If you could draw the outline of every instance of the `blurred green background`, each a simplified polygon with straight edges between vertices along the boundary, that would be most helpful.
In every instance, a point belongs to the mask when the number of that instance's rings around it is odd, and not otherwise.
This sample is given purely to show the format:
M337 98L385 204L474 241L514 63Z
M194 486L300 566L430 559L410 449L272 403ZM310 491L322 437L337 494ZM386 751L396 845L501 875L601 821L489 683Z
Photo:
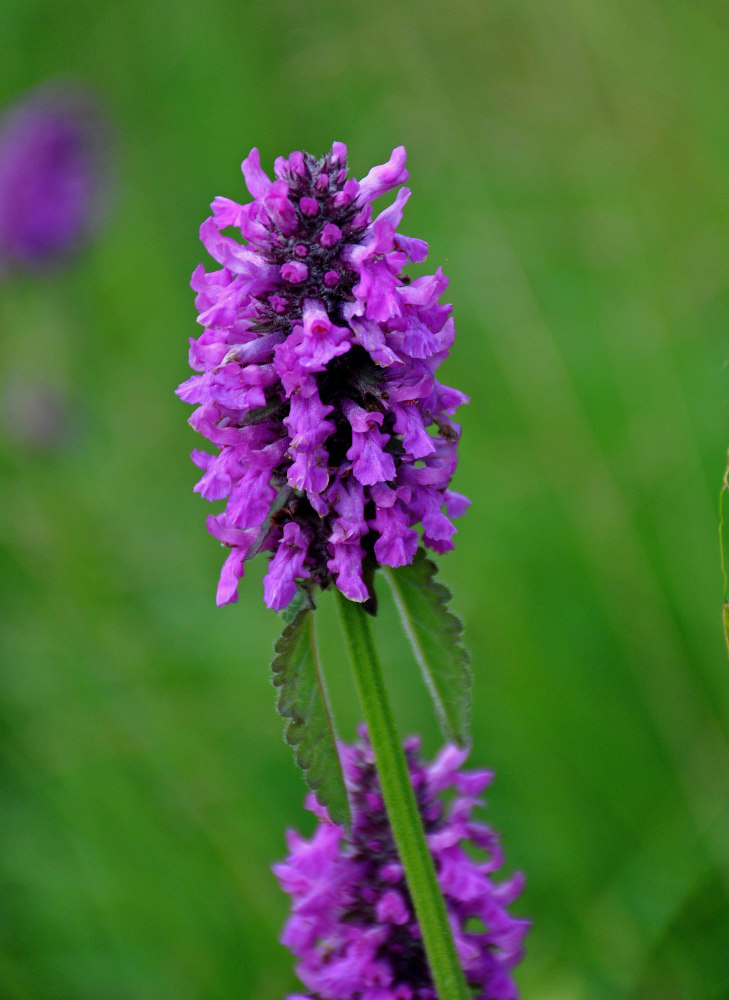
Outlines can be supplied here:
M97 91L117 131L116 182L108 223L96 243L66 270L45 279L16 277L0 287L3 382L33 378L67 394L70 416L55 449L30 448L7 413L0 434L0 659L0 997L10 1000L277 1000L296 987L290 956L276 941L288 907L269 869L285 853L284 828L313 828L302 808L303 785L282 738L267 667L279 621L261 605L261 565L250 568L238 605L218 610L213 600L222 553L203 528L208 505L191 491L199 474L186 457L197 441L173 388L187 376L187 338L197 334L189 274L205 256L196 232L216 194L247 200L238 163L257 144L265 166L296 148L323 153L335 138L348 143L355 177L406 144L413 191L402 228L431 242L430 264L447 270L459 336L442 378L470 393L456 487L475 501L441 570L464 621L476 672L473 763L497 770L487 816L503 834L509 865L526 871L529 887L516 909L535 921L519 978L524 998L561 1000L709 1000L729 997L729 686L722 633L716 504L729 436L727 413L729 338L729 7L718 0L374 2L142 2L7 0L0 8L0 99L5 105L41 79L69 74ZM428 754L439 747L430 709L384 593L377 633L403 732L422 731ZM358 718L329 600L322 599L323 643L344 737L352 737Z

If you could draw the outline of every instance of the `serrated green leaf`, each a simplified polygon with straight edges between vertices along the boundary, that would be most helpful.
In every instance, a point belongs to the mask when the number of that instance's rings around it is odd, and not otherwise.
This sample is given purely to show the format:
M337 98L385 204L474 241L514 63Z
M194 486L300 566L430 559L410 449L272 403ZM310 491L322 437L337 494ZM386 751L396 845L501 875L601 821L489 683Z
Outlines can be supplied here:
M286 625L291 624L301 611L308 610L315 610L316 606L309 590L305 582L298 586L295 594L288 606L281 611L280 615Z
M439 721L445 737L465 747L469 742L471 687L471 675L468 652L462 642L463 627L461 620L447 607L452 595L447 587L435 579L436 565L419 549L412 564L395 569L385 569L404 628L432 698Z
M295 599L297 604L275 646L275 655L272 662L273 682L278 689L277 710L288 721L285 730L285 741L293 747L296 762L303 771L307 784L315 793L319 802L327 808L332 821L350 827L349 805L336 742L336 736L314 634L314 616L303 590Z

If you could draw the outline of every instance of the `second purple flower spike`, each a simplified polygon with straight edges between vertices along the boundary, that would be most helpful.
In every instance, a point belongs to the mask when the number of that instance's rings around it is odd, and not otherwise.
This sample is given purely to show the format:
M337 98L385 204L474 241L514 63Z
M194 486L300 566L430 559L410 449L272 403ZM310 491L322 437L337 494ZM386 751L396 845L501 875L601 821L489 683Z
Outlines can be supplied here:
M396 233L410 192L406 187L373 222L371 202L408 179L405 148L397 147L387 163L373 168L361 182L347 177L347 147L337 141L321 160L300 151L276 160L274 182L263 171L255 148L241 165L253 202L244 206L220 196L212 203L213 215L201 227L202 242L222 269L207 274L201 264L191 278L204 334L191 342L190 366L198 372L177 389L183 400L198 405L189 422L221 450L216 456L195 450L193 459L205 472L195 489L209 500L228 499L224 512L208 517L208 530L230 549L218 586L217 603L235 602L245 560L262 550L272 554L264 583L265 604L277 611L289 605L301 579L325 588L333 582L348 599L362 603L371 596L362 573L365 559L395 568L412 562L420 539L415 526L422 524L422 543L439 553L454 547L452 518L463 512L469 501L448 488L456 466L460 428L451 417L467 396L436 381L435 371L447 355L455 335L450 306L438 302L449 281L441 272L409 280L402 269L427 257L427 243ZM238 228L246 244L221 234L228 226Z
M321 820L310 841L289 833L290 857L273 867L283 889L292 896L293 907L281 941L300 959L296 970L307 991L287 998L296 1000L437 1000L412 903L384 807L367 732L361 732L358 744L341 748L354 814L351 834L334 823L311 795L306 804ZM531 922L510 914L507 907L520 895L525 881L520 872L499 883L494 875L503 865L503 851L497 833L471 816L481 793L491 782L491 772L461 770L468 752L448 745L430 767L419 761L419 741L412 737L405 745L409 773L444 897L459 959L475 1000L515 1000L519 994L511 973L523 956L523 941ZM441 793L451 792L451 803L444 808Z

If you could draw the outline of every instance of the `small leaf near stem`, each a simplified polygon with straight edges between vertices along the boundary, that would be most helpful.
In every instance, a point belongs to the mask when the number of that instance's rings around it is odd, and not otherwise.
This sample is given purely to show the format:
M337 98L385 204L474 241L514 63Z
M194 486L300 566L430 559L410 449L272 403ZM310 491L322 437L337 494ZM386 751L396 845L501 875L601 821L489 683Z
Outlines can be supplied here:
M469 665L469 654L462 642L463 626L461 620L447 607L452 596L447 587L435 579L437 566L419 549L412 564L396 569L385 568L384 572L391 588L404 630L410 642L432 700L445 738L463 747L469 744L470 705L472 676Z
M426 841L401 742L395 724L365 609L337 592L340 615L348 646L354 675L374 755L386 810L415 910L433 980L439 1000L470 1000L471 992L466 983L456 951L444 901L437 879L432 857Z
M272 662L273 682L278 689L277 709L280 715L288 720L285 731L286 742L294 748L295 760L304 773L305 780L321 804L327 808L333 821L349 829L351 822L349 806L337 745L336 732L329 704L315 637L313 603L302 589L282 617L287 623L275 647L275 655Z

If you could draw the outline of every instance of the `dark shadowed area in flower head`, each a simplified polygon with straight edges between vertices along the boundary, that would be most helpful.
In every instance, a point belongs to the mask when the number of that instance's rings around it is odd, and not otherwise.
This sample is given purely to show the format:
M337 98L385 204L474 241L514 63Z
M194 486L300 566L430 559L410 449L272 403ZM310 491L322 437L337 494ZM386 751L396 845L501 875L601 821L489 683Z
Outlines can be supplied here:
M225 554L205 532L189 452L201 444L172 389L188 377L188 338L200 336L188 278L197 266L211 267L197 230L215 196L248 201L240 164L255 145L266 168L296 149L322 156L336 139L348 145L351 176L362 178L401 144L407 147L410 197L400 229L429 243L428 260L406 268L412 280L443 267L457 335L441 379L468 394L453 489L473 500L439 569L463 618L476 672L472 765L495 769L487 815L505 845L504 878L525 871L527 887L509 909L534 921L516 978L522 995L547 1000L726 1000L728 962L727 663L721 634L716 502L729 436L726 359L729 324L729 21L716 0L535 5L524 0L420 4L202 1L11 1L0 4L0 106L5 112L49 79L75 80L112 121L118 141L118 195L104 225L56 266L7 269L0 287L0 381L15 418L0 425L0 896L0 996L48 1000L211 1000L279 998L300 990L279 935L290 906L269 868L285 854L284 829L314 830L301 806L303 786L282 738L267 667L279 621L260 599L265 560L250 560L236 606L215 607L215 588ZM402 733L420 732L426 760L441 748L436 726L386 588L380 586L376 634ZM359 718L340 651L330 592L320 596L321 648L344 739L352 741ZM373 216L387 209L396 192L373 204Z

